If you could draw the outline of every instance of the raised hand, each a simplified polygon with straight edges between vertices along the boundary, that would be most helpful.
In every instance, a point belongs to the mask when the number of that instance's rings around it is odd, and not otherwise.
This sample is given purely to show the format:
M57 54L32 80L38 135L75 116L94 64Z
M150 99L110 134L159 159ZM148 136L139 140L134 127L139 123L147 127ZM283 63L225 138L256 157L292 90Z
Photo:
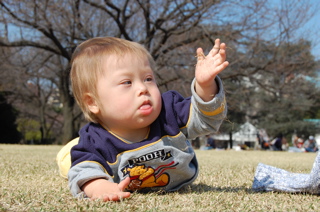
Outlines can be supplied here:
M207 56L204 55L202 47L197 49L197 61L195 74L196 82L196 91L199 96L205 101L210 101L218 91L218 88L215 81L215 77L227 67L229 63L226 59L226 45L223 43L220 44L220 39L216 39L215 44Z

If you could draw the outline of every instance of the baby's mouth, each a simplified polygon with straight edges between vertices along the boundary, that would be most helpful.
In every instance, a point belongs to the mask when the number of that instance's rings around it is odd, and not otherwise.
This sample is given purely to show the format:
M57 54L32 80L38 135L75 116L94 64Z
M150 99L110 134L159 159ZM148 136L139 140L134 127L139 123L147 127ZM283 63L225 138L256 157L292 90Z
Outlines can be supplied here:
M148 109L152 106L150 102L151 101L145 101L140 107L139 109L145 110L143 109Z
M151 105L147 104L145 105L143 105L139 108L142 110L147 109L151 107Z
M153 112L153 108L151 103L150 101L146 101L139 107L139 111L140 111L142 115L146 116L151 114Z

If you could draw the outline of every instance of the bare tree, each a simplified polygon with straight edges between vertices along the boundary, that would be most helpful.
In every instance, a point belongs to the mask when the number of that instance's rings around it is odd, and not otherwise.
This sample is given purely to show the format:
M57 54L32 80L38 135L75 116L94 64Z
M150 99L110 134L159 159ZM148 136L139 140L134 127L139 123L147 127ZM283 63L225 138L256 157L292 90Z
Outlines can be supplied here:
M208 10L217 11L218 7L218 1L142 1L138 0L112 1L68 0L60 1L55 0L11 1L1 0L0 4L2 13L0 21L5 29L2 33L1 46L23 48L20 56L25 57L27 52L33 52L32 55L43 54L47 56L37 60L38 64L46 64L53 71L47 79L59 89L63 110L64 123L63 128L63 141L66 142L76 135L78 114L75 114L75 103L70 90L69 79L69 62L74 48L82 41L95 36L114 36L136 41L145 45L158 62L159 68L172 66L173 56L169 53L176 49L205 38L208 34L202 33L200 25L204 20ZM160 85L165 85L169 82L177 79L179 75L164 78L162 73L157 71ZM30 63L34 58L23 58Z
M11 49L2 47L1 61L5 61L0 68L0 84L2 84L4 89L9 91L13 94L8 99L10 103L19 108L19 114L18 125L20 129L27 119L31 119L39 123L38 129L40 136L38 139L40 143L45 143L52 142L54 134L60 134L53 131L59 131L62 125L60 108L60 105L54 105L53 98L58 96L56 87L53 82L49 80L53 72L47 68L47 58L45 54L33 55L31 50L24 58L20 58L21 51L26 51L19 48ZM9 51L11 50L19 50L17 51ZM46 59L42 60L44 56ZM22 142L27 142L23 140Z
M293 1L281 1L280 7L265 0L247 0L243 1L231 0L222 1L216 0L207 1L199 0L126 0L122 1L110 0L24 0L18 1L0 0L0 46L14 48L19 48L20 56L31 72L41 74L46 83L41 86L57 88L60 94L60 100L63 105L62 114L64 118L63 123L63 143L74 137L79 126L79 112L75 104L69 84L70 58L76 46L83 41L92 37L101 36L113 36L135 41L141 43L151 52L157 63L158 68L156 72L161 90L175 89L185 94L190 94L189 85L194 75L195 53L196 48L202 46L207 52L212 46L215 37L219 37L228 44L228 57L231 63L228 69L220 75L225 82L229 97L228 101L233 114L253 115L246 111L242 96L246 96L249 102L255 102L254 86L258 87L264 91L269 86L261 76L269 78L271 74L275 80L281 73L283 68L294 67L294 63L286 62L286 66L281 66L283 59L288 59L282 49L290 49L291 44L297 44L300 38L297 33L301 27L313 14L312 8L308 1L299 0ZM298 75L297 69L293 68L282 74L289 75L289 72ZM289 94L290 89L281 89L283 98ZM243 82L247 79L253 86L248 84ZM295 67L303 67L302 63ZM309 75L306 68L304 74ZM257 110L253 105L252 109Z
M270 133L274 135L280 132L285 133L291 133L296 129L306 129L308 124L304 123L303 119L306 113L315 103L315 93L317 93L317 89L313 83L307 77L314 77L317 70L315 64L315 59L311 52L311 46L316 44L308 41L309 37L300 33L302 28L305 24L317 11L317 7L310 5L310 1L281 1L280 4L275 5L268 1L251 1L249 5L247 1L239 3L233 1L233 4L237 4L242 12L241 15L237 15L239 22L231 27L236 31L241 31L241 36L236 39L231 40L229 55L233 72L224 72L222 76L227 84L229 97L228 102L230 106L231 113L237 116L241 115L243 120L249 120L258 126L267 129ZM234 117L233 120L239 120L239 117Z

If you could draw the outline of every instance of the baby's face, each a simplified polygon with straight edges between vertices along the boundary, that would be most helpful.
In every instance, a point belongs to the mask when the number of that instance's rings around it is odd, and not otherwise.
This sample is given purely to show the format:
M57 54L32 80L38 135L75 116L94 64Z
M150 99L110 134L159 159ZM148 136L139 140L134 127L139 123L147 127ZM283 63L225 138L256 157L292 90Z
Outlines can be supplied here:
M96 114L104 127L106 127L120 136L121 136L122 131L138 130L136 129L146 128L159 116L162 104L161 103L161 95L155 80L154 74L149 64L147 57L143 59L139 59L134 55L128 54L120 58L114 55L108 58L103 64L104 74L98 78L97 87L97 92L100 103L99 110Z

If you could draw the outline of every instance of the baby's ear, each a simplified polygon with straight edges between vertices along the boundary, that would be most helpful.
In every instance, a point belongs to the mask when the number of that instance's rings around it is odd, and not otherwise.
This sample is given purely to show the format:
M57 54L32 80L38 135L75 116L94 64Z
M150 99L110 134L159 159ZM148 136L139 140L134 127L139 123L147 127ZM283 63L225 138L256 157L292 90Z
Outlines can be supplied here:
M95 114L99 113L100 109L99 110L98 104L96 100L92 94L88 93L87 92L84 96L83 100L84 102L87 106L90 111L94 114Z

